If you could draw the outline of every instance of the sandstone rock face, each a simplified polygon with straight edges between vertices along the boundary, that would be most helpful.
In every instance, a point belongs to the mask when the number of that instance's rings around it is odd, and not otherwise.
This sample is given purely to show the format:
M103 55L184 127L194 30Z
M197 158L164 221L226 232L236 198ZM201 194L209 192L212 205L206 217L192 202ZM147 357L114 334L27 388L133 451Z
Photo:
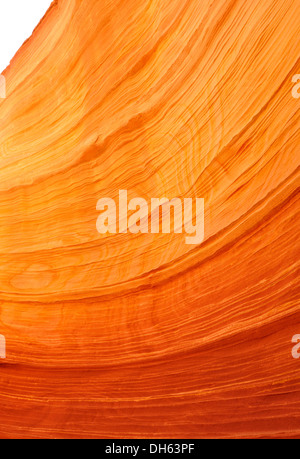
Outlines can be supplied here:
M195 0L120 0L57 0L5 71L7 99L0 99L1 138L0 143L0 334L6 338L6 359L0 360L0 438L121 438L300 437L300 364L291 355L293 335L300 333L299 294L299 177L300 101L292 97L293 75L300 73L299 45L300 25L299 0L217 0L210 2ZM116 199L120 190L128 190L129 197L205 198L205 241L198 246L186 245L181 234L98 234L96 203L102 196Z

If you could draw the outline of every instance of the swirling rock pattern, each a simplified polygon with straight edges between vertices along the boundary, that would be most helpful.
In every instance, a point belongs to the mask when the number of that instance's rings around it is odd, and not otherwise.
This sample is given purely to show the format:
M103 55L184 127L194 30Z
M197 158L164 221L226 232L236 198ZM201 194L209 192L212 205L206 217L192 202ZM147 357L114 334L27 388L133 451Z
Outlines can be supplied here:
M300 73L299 40L300 32L299 0L217 0L210 2L195 0L117 0L56 0L29 40L22 47L6 70L7 98L0 101L1 138L0 143L0 333L6 337L7 359L0 361L0 438L225 438L300 438L300 365L291 356L291 337L300 331L299 300L299 175L300 103L291 96L293 74ZM117 199L119 189L126 189L131 197L205 197L205 242L198 246L187 246L180 234L99 235L96 230L96 200L107 196Z

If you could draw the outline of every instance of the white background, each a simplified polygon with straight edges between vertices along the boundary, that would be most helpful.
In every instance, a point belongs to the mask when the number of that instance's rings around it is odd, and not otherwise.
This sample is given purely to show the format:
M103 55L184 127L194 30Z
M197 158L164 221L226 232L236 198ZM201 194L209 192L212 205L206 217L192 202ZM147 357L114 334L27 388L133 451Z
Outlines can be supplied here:
M52 2L52 0L0 0L0 73L9 65L10 61L26 39L30 37L34 29L42 18Z

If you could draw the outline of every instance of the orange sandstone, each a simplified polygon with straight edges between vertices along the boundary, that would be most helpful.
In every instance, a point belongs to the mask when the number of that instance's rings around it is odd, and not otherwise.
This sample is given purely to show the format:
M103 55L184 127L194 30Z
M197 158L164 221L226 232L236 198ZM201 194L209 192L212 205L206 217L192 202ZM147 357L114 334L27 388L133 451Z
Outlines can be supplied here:
M293 335L300 333L299 296L299 175L300 101L292 97L293 75L300 73L299 47L300 23L299 0L217 0L210 2L195 0L120 0L57 0L5 71L7 98L0 101L0 332L6 339L6 359L0 361L0 438L261 438L300 438L300 364L291 355ZM98 234L96 203L102 196L117 199L119 190L128 190L128 197L205 198L205 242L197 246L187 245L181 234Z

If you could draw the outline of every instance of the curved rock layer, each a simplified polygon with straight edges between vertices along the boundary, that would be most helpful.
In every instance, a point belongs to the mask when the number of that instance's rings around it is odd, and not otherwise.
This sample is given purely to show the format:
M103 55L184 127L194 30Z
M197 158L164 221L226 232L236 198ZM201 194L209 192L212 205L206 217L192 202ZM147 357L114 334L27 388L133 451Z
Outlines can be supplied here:
M300 361L292 359L292 337L300 331L299 298L299 177L300 101L292 97L292 76L300 72L299 42L300 30L299 0L217 0L210 2L195 0L116 0L57 0L6 70L7 98L0 101L1 140L0 147L0 333L6 337L7 359L0 361L0 438L121 438L300 437ZM98 234L96 230L96 203L102 196L117 199L119 190L128 190L129 197L200 197L205 199L205 242L197 246L186 245L181 234Z

